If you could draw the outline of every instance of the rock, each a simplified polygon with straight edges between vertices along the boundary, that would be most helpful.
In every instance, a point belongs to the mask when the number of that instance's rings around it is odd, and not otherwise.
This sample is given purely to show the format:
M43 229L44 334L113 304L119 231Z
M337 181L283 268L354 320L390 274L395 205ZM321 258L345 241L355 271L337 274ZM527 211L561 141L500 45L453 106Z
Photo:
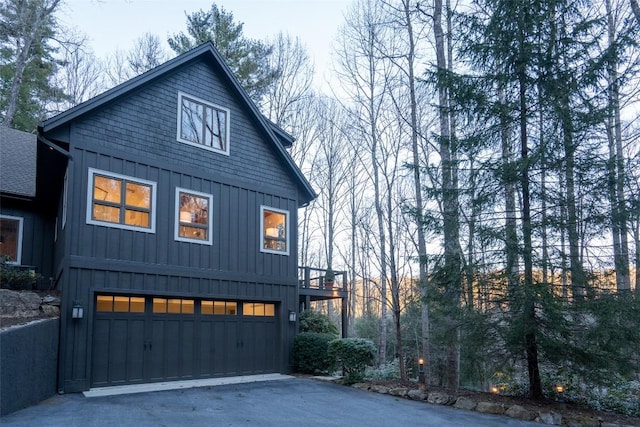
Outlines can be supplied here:
M356 383L351 386L353 387L361 390L365 390L366 391L370 389L370 387L368 383Z
M408 397L413 400L425 400L427 399L427 395L426 391L413 389L408 391L407 396Z
M451 398L448 394L440 392L431 392L430 394L429 392L427 399L428 403L436 404L441 405L446 405L450 403L451 399Z
M479 402L477 405L475 411L483 413L496 414L501 415L505 413L505 407L502 403L488 402Z
M408 389L403 387L399 387L397 388L392 388L388 390L388 394L395 396L401 397L405 397L407 395L408 391Z
M460 409L473 410L476 408L477 404L475 401L467 397L458 397L455 402L453 406Z
M59 306L51 305L42 305L41 307L44 314L50 317L59 317L60 315L60 310Z
M509 416L509 417L527 421L530 421L534 419L536 415L534 412L530 411L523 407L519 405L512 405L505 411L505 415Z
M569 427L601 427L600 420L589 417L583 416L577 416L570 418L565 418L564 423L566 425Z
M61 302L60 298L49 295L47 295L42 299L42 303L47 305L58 306L58 308L61 304Z
M383 394L388 394L389 390L387 387L380 385L372 385L371 388L372 391Z
M38 316L40 307L42 300L36 293L28 291L20 292L4 289L0 289L0 315L6 317L33 317Z
M538 416L539 422L550 425L562 425L562 414L561 414L554 412L545 412L541 411Z

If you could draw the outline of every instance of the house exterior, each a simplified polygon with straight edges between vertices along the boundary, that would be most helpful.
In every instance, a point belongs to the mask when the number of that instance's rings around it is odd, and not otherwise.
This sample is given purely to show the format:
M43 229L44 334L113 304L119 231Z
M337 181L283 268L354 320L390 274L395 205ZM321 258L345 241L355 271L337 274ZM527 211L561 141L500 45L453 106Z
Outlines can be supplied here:
M13 198L2 188L2 219L9 225L18 223L22 243L20 264L30 263L62 293L58 388L60 392L77 392L97 387L225 376L290 372L290 349L296 332L296 322L288 320L299 308L297 253L297 209L314 199L315 193L285 149L293 139L263 117L234 77L212 44L207 43L40 124L34 148L38 153L35 194L27 188Z

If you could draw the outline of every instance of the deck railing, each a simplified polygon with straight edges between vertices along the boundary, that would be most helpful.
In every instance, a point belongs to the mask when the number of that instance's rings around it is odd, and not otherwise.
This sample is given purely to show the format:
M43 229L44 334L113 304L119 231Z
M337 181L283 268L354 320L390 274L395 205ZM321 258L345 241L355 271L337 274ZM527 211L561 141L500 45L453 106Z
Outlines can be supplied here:
M346 272L324 269L308 267L299 267L299 280L300 288L308 289L327 290L337 290L346 291ZM327 279L327 273L332 271L334 277L333 281Z

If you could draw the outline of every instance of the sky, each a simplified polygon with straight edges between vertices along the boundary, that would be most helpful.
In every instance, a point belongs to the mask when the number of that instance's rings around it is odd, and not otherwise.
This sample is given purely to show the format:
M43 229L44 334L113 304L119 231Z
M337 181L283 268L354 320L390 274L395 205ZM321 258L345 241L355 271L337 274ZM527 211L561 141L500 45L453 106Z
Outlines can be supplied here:
M200 10L209 11L213 2L233 14L236 23L243 23L244 35L250 38L263 40L282 32L293 37L298 37L309 53L316 67L316 86L321 87L328 78L331 55L331 45L341 25L350 0L140 0L65 0L59 16L60 20L65 26L74 28L88 37L88 43L98 58L104 58L118 50L128 51L136 39L147 33L158 35L165 44L166 51L171 52L165 39L181 31L186 32L186 18L185 13L190 14Z

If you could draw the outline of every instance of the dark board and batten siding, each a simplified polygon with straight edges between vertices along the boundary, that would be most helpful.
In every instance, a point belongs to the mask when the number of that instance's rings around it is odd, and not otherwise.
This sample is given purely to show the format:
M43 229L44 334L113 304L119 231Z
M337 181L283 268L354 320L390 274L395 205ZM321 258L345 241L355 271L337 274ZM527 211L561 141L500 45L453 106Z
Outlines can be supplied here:
M296 326L288 322L288 311L297 309L297 209L301 190L281 163L262 130L251 120L242 106L220 81L207 63L200 60L185 69L174 72L70 123L70 191L75 201L70 208L68 224L68 271L64 274L66 301L78 301L84 305L87 315L84 321L72 321L63 316L63 327L66 331L63 345L64 359L60 374L62 390L69 391L86 390L92 382L91 364L94 341L94 308L96 294L208 298L275 303L277 308L277 329L279 336L277 370L285 373L290 367L288 356ZM90 168L156 183L155 233L148 233L86 223L88 174ZM219 154L177 142L178 92L190 94L230 109L230 156ZM178 187L212 195L212 245L175 241L174 234L176 221L175 194ZM260 209L262 205L289 211L289 256L260 252Z

